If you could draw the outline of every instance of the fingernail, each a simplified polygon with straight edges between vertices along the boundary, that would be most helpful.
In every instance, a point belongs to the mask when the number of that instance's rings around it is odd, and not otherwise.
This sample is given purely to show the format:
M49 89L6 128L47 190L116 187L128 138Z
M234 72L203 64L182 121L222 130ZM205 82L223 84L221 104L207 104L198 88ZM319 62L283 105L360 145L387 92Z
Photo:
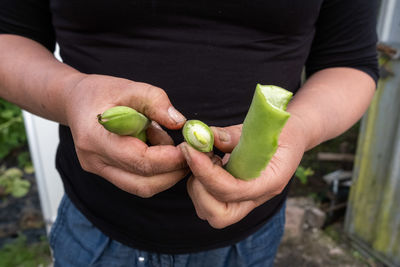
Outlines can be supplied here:
M185 117L172 106L171 105L168 109L168 113L171 118L178 124L179 124L185 121L186 119Z
M226 142L224 143L230 142L231 139L229 134L228 133L228 132L221 128L217 128L219 140L222 142Z
M187 162L190 163L191 159L190 153L186 144L184 143L183 143L179 146Z
M151 124L153 127L159 130L162 130L161 126L155 121L152 121Z

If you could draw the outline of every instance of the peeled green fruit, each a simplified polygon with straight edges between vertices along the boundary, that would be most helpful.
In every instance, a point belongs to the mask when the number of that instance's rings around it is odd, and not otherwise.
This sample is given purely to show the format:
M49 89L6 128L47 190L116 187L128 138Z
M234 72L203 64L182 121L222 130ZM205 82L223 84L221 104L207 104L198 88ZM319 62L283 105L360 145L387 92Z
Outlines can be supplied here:
M251 105L244 121L241 136L238 144L234 149L226 166L226 170L235 177L246 180L252 179L260 176L262 170L264 170L277 149L278 145L278 139L281 131L290 115L286 110L287 105L293 94L286 90L277 86L269 85L263 85L257 84Z
M214 136L212 130L204 123L198 120L188 120L185 124L182 131L185 141L194 148L202 152L209 152L213 150L214 140Z
M103 113L98 115L98 121L104 128L113 133L120 135L127 135L132 136L138 138L144 142L146 142L146 135L145 131L149 125L150 121L147 117L133 109L129 107L125 106L116 106L107 110Z

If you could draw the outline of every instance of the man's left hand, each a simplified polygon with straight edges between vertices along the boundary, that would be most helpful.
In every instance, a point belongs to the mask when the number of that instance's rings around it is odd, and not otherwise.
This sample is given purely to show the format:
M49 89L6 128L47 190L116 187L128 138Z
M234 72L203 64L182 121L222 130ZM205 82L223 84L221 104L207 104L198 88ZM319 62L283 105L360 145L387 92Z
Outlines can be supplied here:
M223 228L233 224L239 221L255 208L282 192L298 166L305 150L306 144L302 127L301 120L293 116L288 121L279 137L278 148L275 154L271 159L265 170L262 171L260 176L254 179L247 181L235 178L222 167L228 160L229 154L222 159L215 155L202 153L194 149L186 143L182 143L180 147L193 174L189 179L187 183L188 192L192 200L198 216L203 220L207 220L212 227L217 228ZM215 137L215 146L223 152L230 153L237 144L239 140L241 131L241 125L237 125L223 128L212 127Z

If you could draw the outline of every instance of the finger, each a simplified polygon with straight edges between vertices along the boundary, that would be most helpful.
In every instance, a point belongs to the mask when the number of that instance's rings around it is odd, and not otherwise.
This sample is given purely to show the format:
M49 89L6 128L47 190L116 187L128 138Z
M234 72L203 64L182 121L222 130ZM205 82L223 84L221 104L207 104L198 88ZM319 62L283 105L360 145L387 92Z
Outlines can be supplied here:
M102 144L102 150L98 151L99 158L100 156L103 162L133 173L143 176L152 176L181 169L187 166L185 159L180 151L177 147L169 145L159 146L148 146L141 141L139 139L127 136L119 136L110 134L108 137L108 143Z
M262 171L260 177L249 180L245 180L237 179L231 175L224 169L219 166L214 164L209 158L202 153L195 150L185 143L181 143L180 147L185 158L195 178L199 180L205 187L207 191L213 195L217 200L225 202L260 201L265 201L281 193L289 181L293 174L292 167L288 168L288 162L292 162L290 153L282 152L282 149L278 149L277 153L271 160L264 171Z
M109 165L104 165L100 172L97 174L103 177L110 182L119 188L127 192L144 198L148 198L160 192L164 191L168 189L174 185L188 174L189 170L187 169L182 169L175 171L161 174L149 177L145 177L131 173L125 171Z
M135 109L145 115L149 118L170 129L180 129L183 125L186 119L181 113L174 108L169 99L165 91L160 88L154 86L149 84L136 82L132 82L131 85L132 89L130 105Z
M153 145L174 145L174 141L173 140L166 131L164 131L158 123L154 121L152 121L146 132L149 142Z
M231 154L230 153L226 153L223 157L222 160L222 164L223 166L227 164L229 160Z
M210 225L215 228L220 229L226 227L235 223L239 221L245 217L250 211L256 207L254 203L250 201L241 202L237 203L228 203L219 201L212 196L206 189L196 178L192 177L190 183L188 183L188 193L191 198L196 210L196 212L201 219L207 220Z
M235 126L223 127L211 127L212 130L214 134L214 146L216 147L223 152L227 153L231 153L234 148L238 143L240 138L241 133L242 125L233 125Z
M221 158L222 157L220 157L217 155L213 155L211 158L211 160L213 164L221 167L223 166L223 162Z
M221 215L225 213L224 204L223 202L218 201L212 197L200 182L192 176L188 181L187 186L188 193L191 198L197 214L201 219L205 220L209 220L219 214Z
M189 195L192 200L193 204L195 208L196 213L199 218L203 220L206 220L207 216L206 217L207 214L201 205L200 206L198 200L197 202L199 191L199 190L194 191L195 186L194 183L198 183L198 182L192 175L187 181L187 190Z
M206 155L192 148L186 143L179 144L179 146L195 178L199 180L206 188L208 192L212 194L215 198L221 201L230 202L246 200L253 197L254 181L244 181L235 178L231 175L218 164L214 164L212 160Z

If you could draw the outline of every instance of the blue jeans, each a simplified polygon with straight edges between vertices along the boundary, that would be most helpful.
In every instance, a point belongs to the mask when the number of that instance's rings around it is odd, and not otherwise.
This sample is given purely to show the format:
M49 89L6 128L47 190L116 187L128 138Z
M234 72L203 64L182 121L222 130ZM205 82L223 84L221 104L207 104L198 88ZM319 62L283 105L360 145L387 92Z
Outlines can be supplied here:
M126 246L106 236L84 217L71 202L65 194L60 204L56 221L51 229L50 238L50 243L53 253L55 267L77 267L98 266L111 267L140 266L146 267L155 266L166 267L170 266L179 267L224 267L243 266L265 267L272 266L284 230L285 214L285 205L259 230L245 239L231 246L189 254L162 254L143 251Z

